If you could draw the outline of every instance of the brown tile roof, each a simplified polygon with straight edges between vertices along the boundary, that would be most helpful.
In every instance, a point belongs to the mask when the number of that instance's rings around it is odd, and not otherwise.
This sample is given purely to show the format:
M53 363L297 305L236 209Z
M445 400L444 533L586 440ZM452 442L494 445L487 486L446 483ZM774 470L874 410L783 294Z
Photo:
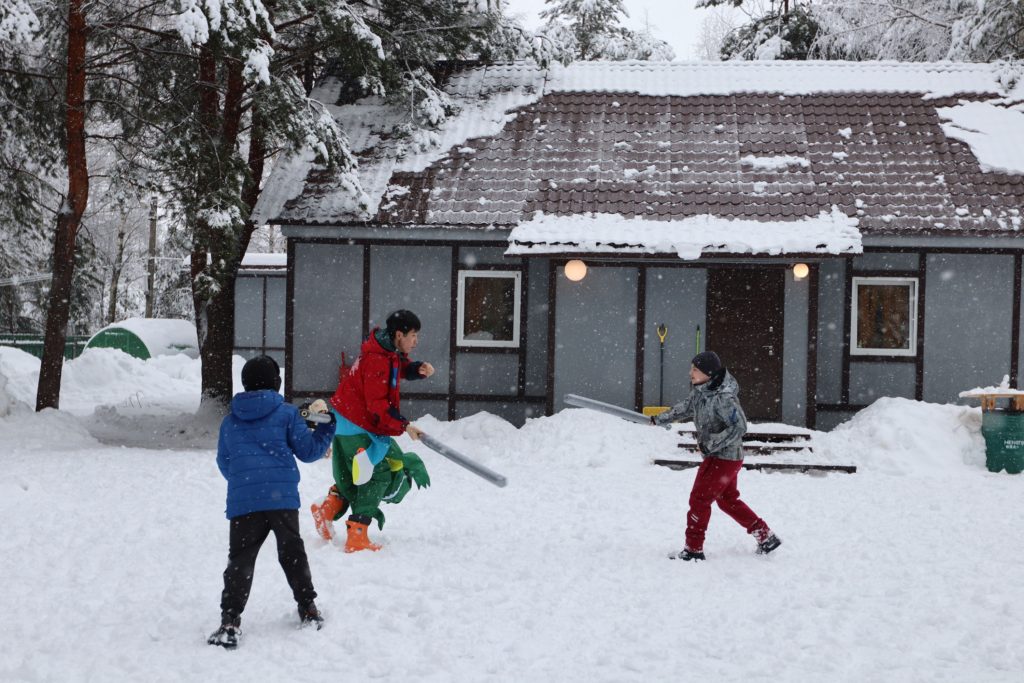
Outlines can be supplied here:
M968 146L944 135L935 108L956 105L957 97L924 99L920 94L858 92L784 96L776 93L743 93L678 97L601 92L553 92L518 110L499 134L453 147L445 158L418 172L394 172L373 223L459 226L492 225L512 226L540 212L561 215L596 212L669 220L704 214L726 217L784 220L816 215L836 204L845 214L858 217L864 234L928 231L932 234L1001 231L1018 228L1024 197L1024 177L983 171ZM306 191L315 193L316 179L311 177Z

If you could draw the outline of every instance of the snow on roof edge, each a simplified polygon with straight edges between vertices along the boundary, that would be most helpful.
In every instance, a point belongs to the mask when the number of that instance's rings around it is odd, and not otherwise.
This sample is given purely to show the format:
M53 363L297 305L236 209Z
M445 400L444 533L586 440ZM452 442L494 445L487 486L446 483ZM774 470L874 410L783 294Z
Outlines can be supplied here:
M706 214L668 221L596 213L559 216L545 215L539 212L532 219L513 228L508 238L507 256L568 253L622 253L675 254L683 260L697 260L705 253L760 254L775 256L793 253L820 253L837 254L862 253L863 247L857 219L847 216L833 205L831 212L789 221L762 221L754 219L730 219Z

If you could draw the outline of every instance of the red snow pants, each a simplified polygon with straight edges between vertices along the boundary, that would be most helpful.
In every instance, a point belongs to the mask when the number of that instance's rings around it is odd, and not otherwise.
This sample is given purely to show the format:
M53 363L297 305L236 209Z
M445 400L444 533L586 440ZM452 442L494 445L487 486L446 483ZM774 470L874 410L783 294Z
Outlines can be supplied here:
M685 537L687 549L696 552L702 551L706 532L711 515L713 503L717 503L721 510L730 516L750 533L759 536L758 532L767 532L768 525L760 518L741 500L737 485L738 474L742 467L742 461L727 460L708 456L699 466L689 500L689 510Z

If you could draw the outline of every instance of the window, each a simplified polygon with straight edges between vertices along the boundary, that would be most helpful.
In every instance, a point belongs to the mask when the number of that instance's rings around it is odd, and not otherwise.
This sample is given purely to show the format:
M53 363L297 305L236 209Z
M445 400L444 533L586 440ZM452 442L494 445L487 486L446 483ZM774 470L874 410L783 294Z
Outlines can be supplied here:
M917 292L918 282L916 278L887 278L853 277L851 355L898 356L915 356L917 344Z
M461 270L458 275L457 345L467 347L494 347L519 348L520 324L521 276L520 271L471 271Z

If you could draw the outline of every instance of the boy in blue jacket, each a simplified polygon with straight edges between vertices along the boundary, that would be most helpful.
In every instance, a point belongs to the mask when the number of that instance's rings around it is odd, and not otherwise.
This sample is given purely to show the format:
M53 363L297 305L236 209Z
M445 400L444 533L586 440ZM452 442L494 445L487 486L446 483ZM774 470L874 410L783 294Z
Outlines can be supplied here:
M231 403L231 412L221 423L216 464L227 481L226 517L230 520L229 555L221 601L221 627L209 637L208 643L231 649L237 647L240 634L240 617L249 596L258 552L272 530L275 536L279 560L297 603L301 624L322 628L323 619L314 602L316 596L302 539L299 532L298 511L300 504L298 485L300 477L295 458L309 464L325 456L335 430L334 423L320 424L311 433L296 407L284 401L280 393L281 378L278 364L267 355L247 360L242 370L243 393L236 394Z

